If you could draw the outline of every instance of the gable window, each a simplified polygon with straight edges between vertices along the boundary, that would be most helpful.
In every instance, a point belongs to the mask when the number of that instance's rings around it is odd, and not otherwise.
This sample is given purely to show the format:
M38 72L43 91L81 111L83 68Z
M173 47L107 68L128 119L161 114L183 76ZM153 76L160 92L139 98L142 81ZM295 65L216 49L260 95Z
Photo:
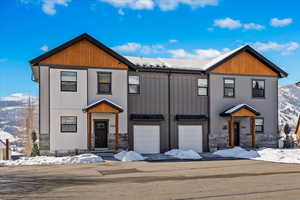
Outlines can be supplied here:
M208 80L205 78L202 78L198 79L197 85L198 87L198 95L201 96L207 96L208 94Z
M111 77L111 72L99 72L97 73L98 83L98 87L97 85L98 89L98 94L110 94L112 93L111 88L112 88L111 85L112 84Z
M139 94L140 92L140 81L139 76L129 76L129 80L127 81L129 81L128 90L129 94Z
M264 130L264 119L262 118L256 118L255 120L256 132L263 132Z
M62 133L67 132L77 132L77 117L75 116L61 116L61 131Z
M263 80L252 80L252 95L254 98L257 97L265 97L265 81Z
M235 95L235 79L231 78L225 78L224 81L224 97L234 97Z
M63 71L61 71L61 91L68 92L77 92L77 72Z

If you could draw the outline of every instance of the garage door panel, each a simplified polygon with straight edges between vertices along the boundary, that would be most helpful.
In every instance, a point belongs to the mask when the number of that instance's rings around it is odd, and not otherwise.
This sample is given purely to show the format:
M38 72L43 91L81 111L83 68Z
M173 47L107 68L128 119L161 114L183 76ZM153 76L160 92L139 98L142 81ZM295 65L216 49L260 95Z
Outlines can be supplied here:
M139 153L147 154L156 153L160 153L160 127L157 125L134 125L133 130L134 128L134 151L138 152Z
M203 142L203 137L202 126L200 125L179 125L178 128L178 143L179 149L186 150L193 150L197 152L202 152L203 150L203 145L202 140Z

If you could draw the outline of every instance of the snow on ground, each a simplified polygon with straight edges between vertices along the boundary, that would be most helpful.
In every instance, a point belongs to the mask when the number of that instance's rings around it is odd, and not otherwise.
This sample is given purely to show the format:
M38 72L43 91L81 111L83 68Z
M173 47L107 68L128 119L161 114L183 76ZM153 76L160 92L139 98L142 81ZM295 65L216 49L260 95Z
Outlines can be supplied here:
M254 150L248 151L239 147L235 147L235 148L223 150L220 150L213 153L215 155L225 157L244 158L256 160L267 161L273 162L288 163L295 163L300 164L300 149L283 149L263 148L257 149L255 152Z
M170 156L180 159L193 159L197 160L198 159L202 159L202 157L196 152L192 150L183 150L177 149L173 149L169 151L164 154Z
M23 157L17 160L13 161L8 161L0 160L0 166L11 166L30 165L49 165L66 164L70 164L89 163L95 163L104 162L104 160L99 156L92 154L84 154L75 156L57 157L46 156L28 157Z
M240 147L233 147L235 148L221 150L214 152L213 155L224 157L241 158L247 158L247 159L259 157L259 155L256 151L252 150L248 151Z
M139 153L132 151L123 151L119 152L120 153L114 155L114 156L117 160L124 161L139 161L144 160L144 157L139 154Z

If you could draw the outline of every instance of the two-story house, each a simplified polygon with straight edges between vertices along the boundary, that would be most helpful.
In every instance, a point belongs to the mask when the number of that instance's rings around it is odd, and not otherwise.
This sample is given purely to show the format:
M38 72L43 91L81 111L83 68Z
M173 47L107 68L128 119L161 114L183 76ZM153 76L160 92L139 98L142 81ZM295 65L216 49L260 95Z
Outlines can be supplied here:
M268 146L273 147L277 146L278 122L278 99L277 90L279 78L286 77L287 73L282 70L248 45L241 47L212 60L199 60L156 58L125 57L118 54L87 34L84 34L30 61L35 81L39 83L40 120L39 125L39 135L40 149L45 152L103 149L130 149L142 153L155 153L164 152L172 148L191 149L200 152L216 148L222 148L236 146Z

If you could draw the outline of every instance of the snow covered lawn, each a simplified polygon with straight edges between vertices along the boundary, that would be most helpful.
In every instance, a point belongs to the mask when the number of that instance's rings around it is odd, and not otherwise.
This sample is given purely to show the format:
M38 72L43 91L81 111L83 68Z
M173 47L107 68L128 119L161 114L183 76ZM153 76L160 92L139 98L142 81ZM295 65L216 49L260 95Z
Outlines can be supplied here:
M248 151L239 147L235 147L235 148L223 150L220 150L213 153L215 155L224 157L243 158L257 160L274 162L287 163L293 163L300 164L300 149L283 149L263 148L257 149L255 152L254 150Z
M0 166L12 166L31 165L51 165L66 164L70 164L89 163L95 163L104 162L104 160L99 156L92 154L84 154L75 156L57 157L46 156L28 157L23 157L17 160L13 161L9 160L10 161L0 160Z
M138 153L134 151L123 151L119 152L120 153L114 155L114 156L117 160L124 161L124 162L127 161L140 161L144 160L144 157L142 156Z
M203 158L196 152L192 150L183 150L177 149L173 149L169 151L164 154L170 156L180 159L187 159L198 160Z

